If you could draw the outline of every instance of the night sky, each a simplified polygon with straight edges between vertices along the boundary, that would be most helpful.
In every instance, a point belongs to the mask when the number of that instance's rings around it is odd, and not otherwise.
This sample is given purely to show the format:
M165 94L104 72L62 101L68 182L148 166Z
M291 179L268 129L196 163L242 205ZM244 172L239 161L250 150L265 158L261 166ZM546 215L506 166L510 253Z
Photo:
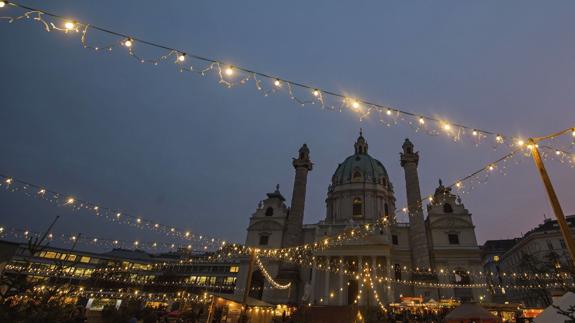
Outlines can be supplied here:
M417 133L405 126L385 127L374 117L360 122L352 112L326 112L315 106L300 107L284 95L261 96L252 84L227 90L212 77L202 78L178 72L171 63L157 67L139 64L122 50L102 54L83 49L78 36L43 32L40 26L31 22L0 23L0 172L82 198L197 232L243 243L248 220L260 200L278 184L289 202L294 172L290 162L303 142L308 144L315 167L309 175L305 222L312 223L324 219L326 190L337 165L353 152L353 145L362 126L371 155L383 162L395 187L398 208L405 204L405 185L398 157L404 138L409 137L420 152L420 175L422 195L430 195L440 178L449 183L506 153L487 144L478 147L444 137ZM575 41L574 1L283 1L26 1L25 4L241 66L429 115L439 116L479 128L517 136L540 135L573 126L575 119ZM543 221L543 214L553 216L533 162L526 156L509 165L506 176L494 176L461 199L473 215L478 241L519 236ZM111 238L153 240L163 235L107 222L83 212L75 212L0 189L0 225L41 230L58 214L62 217L55 232L79 232ZM548 167L566 214L575 214L574 168L549 160Z

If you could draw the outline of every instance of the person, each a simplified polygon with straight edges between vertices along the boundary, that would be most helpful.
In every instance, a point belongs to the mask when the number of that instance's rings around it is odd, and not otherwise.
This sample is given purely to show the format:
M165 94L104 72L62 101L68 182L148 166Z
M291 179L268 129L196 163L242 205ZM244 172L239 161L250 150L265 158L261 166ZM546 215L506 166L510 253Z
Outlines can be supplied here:
M85 313L85 309L81 306L77 306L74 310L70 322L75 323L85 323L87 320Z
M143 319L143 323L157 323L158 318L155 312L149 312Z

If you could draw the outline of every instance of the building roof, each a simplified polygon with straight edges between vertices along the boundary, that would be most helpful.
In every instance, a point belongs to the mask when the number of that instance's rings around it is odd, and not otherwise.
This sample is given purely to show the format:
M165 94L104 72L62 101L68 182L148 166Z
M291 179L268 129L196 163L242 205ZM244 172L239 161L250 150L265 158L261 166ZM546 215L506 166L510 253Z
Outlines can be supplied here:
M490 240L486 241L482 247L483 252L504 252L512 248L520 239L521 238L514 238L512 239L508 239Z
M444 319L449 322L453 320L460 321L469 320L473 320L485 322L500 322L499 318L490 313L490 312L479 305L475 303L463 303L450 312Z
M388 175L386 170L382 163L368 154L368 146L366 141L361 132L355 144L355 153L347 158L340 164L338 166L333 176L332 183L334 185L350 183L352 180L354 173L359 172L362 177L361 182L365 182L380 183L384 177L386 182L388 181Z
M550 219L546 219L544 222L537 227L531 230L524 235L525 237L536 232L554 231L559 230L559 225L557 221L555 220ZM568 215L570 216L566 216L566 220L569 226L571 227L575 227L575 215Z

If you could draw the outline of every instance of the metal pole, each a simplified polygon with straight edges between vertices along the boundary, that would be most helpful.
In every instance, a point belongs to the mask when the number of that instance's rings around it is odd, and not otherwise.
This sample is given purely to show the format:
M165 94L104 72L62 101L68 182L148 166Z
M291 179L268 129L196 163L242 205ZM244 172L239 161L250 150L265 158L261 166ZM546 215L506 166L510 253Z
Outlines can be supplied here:
M536 143L533 139L528 140L532 146L531 151L535 164L539 172L555 215L561 231L563 238L566 243L571 259L572 265L575 265L575 240L567 222L560 204L548 174L542 160L538 149Z

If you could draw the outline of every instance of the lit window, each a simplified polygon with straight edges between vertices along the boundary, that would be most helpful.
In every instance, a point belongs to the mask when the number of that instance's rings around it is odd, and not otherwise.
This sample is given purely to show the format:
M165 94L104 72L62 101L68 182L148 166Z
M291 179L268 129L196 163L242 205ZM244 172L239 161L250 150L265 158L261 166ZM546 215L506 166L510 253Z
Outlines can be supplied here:
M231 266L229 272L235 273L239 272L239 266Z
M500 256L496 255L493 257L493 261L496 262L498 262L500 260Z
M85 263L89 263L91 258L86 256L82 256L80 259L80 262Z

